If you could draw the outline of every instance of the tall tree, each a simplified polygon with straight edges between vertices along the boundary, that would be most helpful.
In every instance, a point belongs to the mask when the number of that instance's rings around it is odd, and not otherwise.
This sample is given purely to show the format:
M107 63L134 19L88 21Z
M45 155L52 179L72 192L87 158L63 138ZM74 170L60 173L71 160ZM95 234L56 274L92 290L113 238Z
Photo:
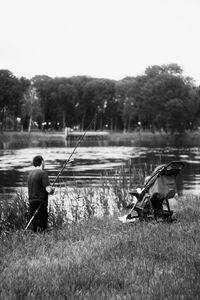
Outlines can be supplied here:
M92 79L91 77L85 76L74 76L70 78L70 79L71 84L73 85L76 91L76 99L74 107L74 111L75 115L74 114L75 121L75 125L76 125L83 130L84 128L85 121L86 115L85 105L88 106L87 105L87 100L85 97L85 87ZM86 101L86 105L85 103L85 99Z
M35 86L34 86L32 82L29 86L24 93L24 99L22 107L22 119L23 129L28 129L28 132L30 132L33 121L36 122L39 128L41 127L42 117L42 112L40 102L40 100L37 95L37 91Z
M147 68L144 76L146 77L144 82L140 89L139 93L135 97L137 102L140 103L140 111L141 121L144 126L149 128L151 127L159 129L164 128L165 130L169 129L175 131L186 130L187 118L186 114L182 112L182 109L186 110L188 106L190 94L191 84L189 84L182 75L182 71L180 67L175 64L171 64L169 65L159 66L155 66ZM176 110L180 109L180 113L179 120L182 125L181 127L175 121ZM173 112L173 103L174 105L174 115Z
M121 119L123 123L123 130L124 132L129 131L138 123L139 119L139 109L138 105L136 101L136 96L138 92L140 90L138 86L138 79L133 77L127 77L116 83L116 98L118 101L119 105L118 110L121 117Z
M105 116L107 109L109 100L110 101L111 101L114 95L114 84L112 81L105 79L99 79L93 78L85 84L83 96L81 105L83 106L82 128L86 127L95 115L95 119L93 125L93 129L103 129L105 125L106 119L105 121Z
M59 111L58 98L57 91L57 87L56 83L54 79L45 75L46 76L35 76L32 80L33 83L36 88L37 92L37 96L39 97L41 105L41 108L43 116L43 121L49 124L50 123L51 124L57 122L58 118Z
M16 118L17 114L19 111L19 102L22 98L23 90L22 86L21 81L17 78L8 70L0 70L0 131L3 132L5 117L6 112L9 111L13 113L14 118Z
M75 87L71 83L68 79L61 79L57 78L58 89L57 94L58 92L58 101L62 111L62 119L63 127L65 128L66 126L69 127L73 126L75 121L74 119L75 109L77 94Z

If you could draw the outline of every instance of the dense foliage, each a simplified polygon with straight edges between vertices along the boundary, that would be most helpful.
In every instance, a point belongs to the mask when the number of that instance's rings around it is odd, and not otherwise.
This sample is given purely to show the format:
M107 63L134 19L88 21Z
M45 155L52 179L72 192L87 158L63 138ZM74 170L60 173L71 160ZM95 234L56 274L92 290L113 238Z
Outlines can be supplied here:
M142 76L128 77L118 81L106 79L100 79L84 76L76 76L68 78L52 78L48 76L36 76L30 80L23 78L18 79L9 70L0 70L0 117L1 131L8 129L15 129L19 128L30 131L33 125L41 129L60 129L66 127L76 127L80 129L85 129L96 114L97 113L91 129L98 130L104 129L130 131L138 127L142 127L143 129L160 130L173 133L196 129L199 125L200 109L200 88L196 86L191 78L183 76L181 67L176 64L168 64L170 65L152 66L147 68Z

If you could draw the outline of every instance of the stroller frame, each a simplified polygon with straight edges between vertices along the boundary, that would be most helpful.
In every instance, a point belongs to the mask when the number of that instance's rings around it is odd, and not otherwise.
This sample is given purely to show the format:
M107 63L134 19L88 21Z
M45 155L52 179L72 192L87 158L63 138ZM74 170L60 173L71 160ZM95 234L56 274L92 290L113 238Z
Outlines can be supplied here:
M170 190L165 197L160 196L159 193L151 194L149 191L158 178L163 175L166 176L172 176L176 177L184 167L184 163L180 161L173 161L167 164L163 165L156 168L150 177L146 182L141 192L134 191L130 191L129 194L135 199L134 203L127 206L131 210L127 216L127 220L131 221L137 218L142 221L154 220L158 221L162 220L168 222L174 221L172 219L173 212L170 207L169 199L174 197L175 193L175 190ZM136 211L138 215L131 216L134 211ZM166 209L162 208L164 203L166 204Z

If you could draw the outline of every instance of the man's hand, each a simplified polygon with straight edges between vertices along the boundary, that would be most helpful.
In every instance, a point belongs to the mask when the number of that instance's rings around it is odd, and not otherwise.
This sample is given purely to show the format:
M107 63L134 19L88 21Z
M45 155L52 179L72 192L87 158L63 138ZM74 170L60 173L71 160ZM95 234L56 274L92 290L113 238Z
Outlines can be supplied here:
M47 193L51 195L53 195L55 190L52 186L47 186L46 189Z

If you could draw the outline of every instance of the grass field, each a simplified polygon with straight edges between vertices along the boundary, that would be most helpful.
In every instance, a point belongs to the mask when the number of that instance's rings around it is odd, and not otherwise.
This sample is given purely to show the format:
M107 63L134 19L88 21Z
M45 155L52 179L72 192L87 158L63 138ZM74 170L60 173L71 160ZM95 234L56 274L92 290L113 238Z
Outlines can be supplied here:
M188 197L180 201L181 210L177 215L178 221L170 224L141 222L132 224L122 224L117 219L110 216L99 219L93 217L81 222L71 224L61 229L54 229L45 234L34 234L29 231L13 231L7 235L3 234L0 237L0 299L139 299L199 299L200 291L200 214L199 199L194 197Z

